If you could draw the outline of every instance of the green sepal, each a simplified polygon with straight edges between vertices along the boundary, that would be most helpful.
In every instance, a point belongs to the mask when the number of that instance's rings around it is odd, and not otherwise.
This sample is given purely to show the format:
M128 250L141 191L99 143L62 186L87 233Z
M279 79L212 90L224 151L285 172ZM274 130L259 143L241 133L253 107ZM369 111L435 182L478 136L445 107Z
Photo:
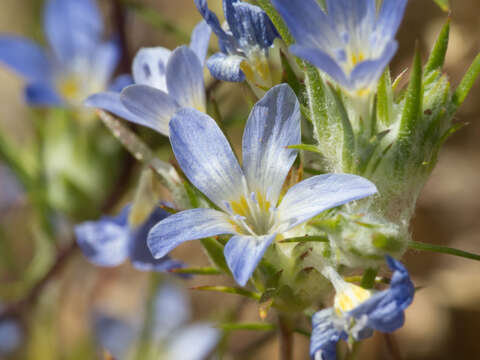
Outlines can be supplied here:
M282 66L284 73L284 79L286 82L293 90L298 97L302 96L305 90L305 86L300 82L293 69L287 57L284 52L280 49L280 57Z
M388 236L379 232L372 235L372 244L377 248L388 253L393 253L398 252L404 248L404 243L396 237Z
M324 137L328 137L329 132L328 125L328 117L326 101L325 86L323 81L317 69L313 66L304 62L306 91L307 93L310 118L314 126L316 140L321 144L323 141Z
M392 82L389 68L387 68L381 77L379 81L377 95L376 107L377 113L377 119L386 126L389 126L392 122L392 113L393 97Z
M434 70L441 69L444 65L446 54L448 48L450 29L450 17L442 28L434 46L432 50L429 58L426 65L425 64L424 72L427 73Z
M469 93L480 73L480 54L478 54L464 76L461 82L455 91L453 97L452 101L455 107L457 108L461 106Z
M406 159L410 158L411 154L414 149L412 145L416 143L418 139L419 122L421 118L421 112L423 100L422 81L422 71L421 58L417 47L414 59L410 81L405 97L404 106L401 119L398 137L399 152L396 164L395 163L397 169L404 167Z
M233 294L245 297L258 301L261 299L261 294L236 287L218 286L201 286L197 287L191 288L191 290L206 291L219 292L224 293Z
M361 282L361 286L366 289L371 289L374 287L377 273L378 273L378 269L374 268L369 268L364 271L364 273Z

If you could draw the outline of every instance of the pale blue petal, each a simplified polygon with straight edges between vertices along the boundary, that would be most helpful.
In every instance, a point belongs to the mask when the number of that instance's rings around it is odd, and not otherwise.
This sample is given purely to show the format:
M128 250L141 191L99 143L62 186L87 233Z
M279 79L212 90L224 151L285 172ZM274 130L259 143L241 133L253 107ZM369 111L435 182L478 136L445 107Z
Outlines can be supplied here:
M350 76L352 86L356 89L366 88L370 87L376 83L383 73L386 67L389 63L395 54L398 47L397 41L393 41L388 44L383 53L378 59L372 60L367 60L360 63L355 67Z
M91 67L89 71L90 76L92 76L94 81L105 85L105 89L115 71L121 55L120 47L117 41L111 41L105 43L99 44L95 49L91 56Z
M174 51L170 57L167 66L167 84L168 94L176 100L181 107L190 107L205 112L206 106L204 82L203 67L195 53L188 46L181 46Z
M108 91L117 92L119 93L124 88L134 83L132 76L129 74L121 74L114 79L110 85L108 89Z
M99 313L94 315L93 323L94 321L94 330L95 336L101 347L106 350L116 359L120 360L125 359L130 348L139 334L139 329L132 324L114 317Z
M103 21L99 10L94 0L49 0L45 9L44 19L46 36L59 60L65 64L73 61L76 57L88 54L93 50L100 41L103 33Z
M214 349L220 339L220 331L209 324L203 323L197 323L188 326L175 333L173 338L169 344L167 351L167 359L190 360L204 360Z
M32 106L43 107L60 107L65 105L64 101L53 87L53 85L46 83L33 83L27 85L25 89L25 99L28 104Z
M203 68L205 64L206 57L208 52L209 44L212 31L209 25L205 21L201 21L201 22L197 24L192 32L191 37L190 48L197 56Z
M279 220L282 224L282 232L290 229L304 222L328 209L333 208L354 200L358 200L374 194L377 192L376 186L365 178L356 175L344 174L328 174L324 175L320 175L309 178L297 184L290 188L282 200L279 209Z
M402 20L408 0L384 0L378 16L377 27L376 31L380 33L377 35L389 40L393 39L398 30Z
M229 240L224 249L224 253L226 261L232 273L234 278L239 285L245 286L262 258L265 252L275 238L277 234L270 234L268 235L255 237L253 236L249 236L235 235Z
M1 35L0 38L0 62L25 78L26 80L34 82L43 82L48 81L51 77L52 66L51 65L50 60L45 52L41 47L27 39L21 37L5 35Z
M207 66L210 72L213 77L219 80L230 82L243 82L245 79L245 75L240 67L241 63L246 59L244 57L236 55L228 55L221 53L216 53L207 60Z
M158 341L164 340L171 336L175 331L180 329L182 325L188 322L191 316L190 307L190 302L185 292L182 288L171 283L166 283L161 285L155 296L153 307L153 335L155 340Z
M167 92L166 75L166 71L168 60L171 54L171 50L161 47L155 47L153 48L143 48L139 50L134 59L132 67L132 72L134 80L136 84L148 85L163 91Z
M137 119L142 120L136 123L149 127L166 136L170 135L168 125L171 118L179 108L179 106L174 99L164 92L153 87L145 85L131 85L122 90L120 98L122 103Z
M346 32L352 37L360 37L363 35L368 34L366 31L372 32L375 24L376 16L376 0L326 0L328 17L332 20L339 33Z
M414 295L415 289L408 272L402 264L391 257L387 256L387 262L393 274L389 289L384 290L375 294L367 300L348 313L348 316L352 316L358 319L363 316L367 316L366 327L383 332L392 332L403 326L404 322L404 310L412 303Z
M143 271L153 271L164 272L172 269L181 267L182 263L171 259L167 256L157 259L154 258L147 245L147 238L150 231L156 224L167 217L168 213L159 208L156 208L145 222L139 227L135 229L131 229L131 238L129 252L130 261L135 269Z
M121 118L125 119L134 123L139 124L145 126L143 119L131 113L122 103L120 99L120 93L116 92L110 91L106 92L95 94L89 97L83 104L87 107L95 108L107 111Z
M155 258L160 258L166 255L172 250L182 243L191 240L195 240L223 234L230 234L235 233L235 229L229 220L228 216L222 212L211 209L198 208L200 209L194 209L186 210L168 217L153 227L148 236L148 246Z
M272 2L286 23L292 35L295 39L297 44L306 47L321 47L326 45L333 40L337 42L340 35L335 33L331 25L331 21L321 9L316 0L272 0Z
M250 191L257 192L266 196L271 203L276 205L285 179L297 155L297 151L286 147L301 143L300 119L301 119L299 103L293 90L287 84L281 84L271 89L265 95L254 107L247 122L243 136L242 148L244 173L247 179Z
M173 118L170 123L170 138L172 147L179 165L191 183L222 209L227 210L225 201L238 200L244 193L245 179L241 168L226 138L214 120L207 115L193 109L181 109Z
M0 321L0 355L5 356L13 352L20 347L24 337L23 331L18 322L12 319L8 318Z
M342 69L336 61L329 55L323 51L317 48L311 48L305 47L298 45L293 45L290 47L290 51L297 56L309 62L318 68L326 73L334 80L347 88L351 88L351 81L347 79L346 75Z
M116 266L124 262L129 255L130 232L127 222L129 207L125 207L118 217L103 217L97 221L87 221L74 227L77 243L82 251L89 261L96 265L100 266L111 267Z
M337 360L336 351L337 344L340 339L346 340L349 337L342 331L337 330L334 323L334 318L337 317L333 308L328 308L315 313L312 319L312 332L310 342L310 354L313 360Z
M230 29L244 51L258 47L262 49L266 49L270 47L278 34L275 28L265 12L260 7L243 2L234 2L228 7L234 10L229 12L229 16L226 15Z

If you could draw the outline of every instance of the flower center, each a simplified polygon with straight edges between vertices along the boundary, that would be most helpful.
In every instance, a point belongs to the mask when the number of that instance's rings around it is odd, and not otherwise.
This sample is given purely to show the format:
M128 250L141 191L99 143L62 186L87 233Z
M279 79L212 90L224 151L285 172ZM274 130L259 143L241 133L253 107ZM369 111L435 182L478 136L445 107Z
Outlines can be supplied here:
M269 234L276 221L276 214L277 210L264 195L258 192L253 192L248 196L242 196L239 200L226 203L227 208L229 213L232 218L233 222L241 232L250 235L257 236Z
M370 297L371 292L359 286L351 284L347 284L341 291L337 292L334 302L334 308L338 315L340 315L353 309L362 303Z

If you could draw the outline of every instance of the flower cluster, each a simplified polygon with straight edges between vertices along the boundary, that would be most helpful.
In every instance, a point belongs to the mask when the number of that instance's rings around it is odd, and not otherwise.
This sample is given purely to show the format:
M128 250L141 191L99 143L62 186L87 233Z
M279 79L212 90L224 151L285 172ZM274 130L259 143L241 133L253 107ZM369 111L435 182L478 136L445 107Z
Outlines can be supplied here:
M47 53L31 41L8 35L0 35L0 61L25 77L27 103L51 107L94 108L113 134L145 166L136 199L115 216L104 216L95 221L84 221L73 227L77 245L92 264L103 267L116 267L128 259L134 268L151 273L158 285L159 273L176 272L188 275L222 273L232 277L238 287L214 286L214 290L247 296L259 300L262 317L271 309L292 320L313 310L310 355L315 360L337 360L337 344L341 339L351 344L370 337L374 331L389 333L400 328L416 291L407 269L398 261L411 243L409 225L419 193L434 167L442 144L456 128L451 121L480 72L478 63L466 75L467 80L454 92L442 71L448 37L448 23L424 68L417 53L408 86L399 92L398 81L392 82L388 66L399 47L395 40L408 0L260 0L257 5L239 0L223 0L224 25L204 0L192 1L203 19L193 30L190 44L170 50L163 47L141 48L133 59L130 74L111 80L122 50L116 40L104 42L103 22L94 0L48 0L45 11L45 34L52 50ZM221 331L206 323L186 324L190 319L187 301L180 289L169 283L155 287L144 315L128 321L97 311L94 316L94 331L100 344L114 359L127 359L146 343L152 359L202 360L214 352ZM219 103L207 97L205 66L213 79L213 84L245 82L254 101L241 138L241 162L225 130L228 124L220 119ZM180 244L199 239L211 262L212 268L191 268L169 256ZM171 164L163 161L145 140L131 129L136 125L147 127L162 135L163 145L172 150ZM0 351L18 346L20 329L16 323L0 322L0 334L8 333L8 343L0 342ZM382 289L376 273L386 264L392 273L388 288ZM209 55L212 32L218 38L218 51ZM348 280L344 273L362 273L362 281ZM101 164L107 174L114 167L108 161ZM330 295L334 296L333 307L323 307ZM159 191L143 184L158 181ZM62 152L64 162L74 161ZM124 126L121 119L128 120L130 127ZM78 190L72 184L69 195ZM34 183L44 180L41 173ZM32 196L39 203L44 198Z

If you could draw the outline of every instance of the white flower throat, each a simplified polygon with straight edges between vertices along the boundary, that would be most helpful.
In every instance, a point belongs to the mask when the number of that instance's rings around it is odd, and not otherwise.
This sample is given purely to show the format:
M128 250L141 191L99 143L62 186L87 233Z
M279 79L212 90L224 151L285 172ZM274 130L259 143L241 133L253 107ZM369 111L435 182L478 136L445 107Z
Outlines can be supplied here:
M277 221L277 209L268 199L268 197L259 192L251 192L249 196L242 195L239 200L227 202L225 204L233 223L239 231L239 232L247 235L258 236L270 234L275 226Z

